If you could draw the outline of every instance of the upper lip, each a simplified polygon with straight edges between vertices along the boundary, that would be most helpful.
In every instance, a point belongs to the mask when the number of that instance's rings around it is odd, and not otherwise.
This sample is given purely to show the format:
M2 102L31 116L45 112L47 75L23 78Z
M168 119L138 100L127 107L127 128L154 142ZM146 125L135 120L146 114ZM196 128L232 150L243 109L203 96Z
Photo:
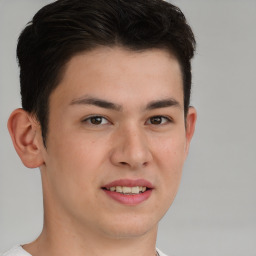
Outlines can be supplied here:
M101 187L106 188L107 188L119 186L132 187L140 186L142 187L146 187L152 189L153 187L152 183L144 179L134 179L136 180L130 179L120 179L109 183Z

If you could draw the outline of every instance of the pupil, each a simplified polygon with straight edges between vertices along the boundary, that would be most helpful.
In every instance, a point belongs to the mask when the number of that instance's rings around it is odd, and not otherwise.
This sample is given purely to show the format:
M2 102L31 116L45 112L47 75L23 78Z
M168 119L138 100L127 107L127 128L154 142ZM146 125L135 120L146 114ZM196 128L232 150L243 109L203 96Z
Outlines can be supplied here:
M161 124L161 117L152 117L151 119L151 123L154 124Z
M100 117L94 117L92 118L91 119L91 123L93 124L97 124L95 125L100 124L101 124L102 118Z

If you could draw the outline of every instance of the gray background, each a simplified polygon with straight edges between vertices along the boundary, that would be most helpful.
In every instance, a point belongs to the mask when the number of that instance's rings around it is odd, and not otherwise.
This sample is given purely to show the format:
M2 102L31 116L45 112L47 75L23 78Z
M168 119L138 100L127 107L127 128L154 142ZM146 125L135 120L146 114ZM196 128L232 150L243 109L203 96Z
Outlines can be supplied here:
M182 9L195 32L198 44L197 53L193 63L193 86L192 103L198 110L198 120L196 133L192 143L189 157L185 165L182 183L176 199L169 212L159 226L158 247L168 254L176 256L245 256L256 256L256 172L255 155L256 135L255 101L256 89L256 0L177 0L173 2ZM9 115L14 108L20 107L18 72L15 56L16 41L20 31L38 9L51 1L41 0L0 0L0 151L0 252L16 244L29 242L39 234L42 226L42 197L39 171L26 169L16 154L7 131L6 124Z

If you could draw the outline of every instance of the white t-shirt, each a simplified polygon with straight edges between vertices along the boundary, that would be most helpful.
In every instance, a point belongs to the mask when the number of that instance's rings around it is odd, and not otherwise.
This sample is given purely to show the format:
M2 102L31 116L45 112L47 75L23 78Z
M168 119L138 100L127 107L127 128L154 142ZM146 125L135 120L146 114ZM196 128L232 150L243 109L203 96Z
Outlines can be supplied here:
M8 251L0 255L3 256L33 256L26 251L19 245L18 245L14 247ZM167 256L158 249L157 250L157 251L159 255L160 256Z
M8 251L0 255L3 256L31 256L31 254L30 254L26 251L19 245L15 246Z

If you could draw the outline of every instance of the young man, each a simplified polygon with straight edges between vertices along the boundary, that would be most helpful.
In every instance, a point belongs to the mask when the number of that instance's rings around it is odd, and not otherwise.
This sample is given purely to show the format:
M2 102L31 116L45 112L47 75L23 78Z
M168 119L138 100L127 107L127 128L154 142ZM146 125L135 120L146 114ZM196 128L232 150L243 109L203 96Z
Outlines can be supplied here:
M25 166L32 168L39 167L41 172L44 202L44 226L41 234L34 242L11 249L5 256L40 255L63 255L146 256L165 255L156 248L157 225L173 201L180 181L183 166L194 130L196 118L196 110L189 106L191 79L191 68L190 61L193 56L195 43L194 36L181 11L176 7L162 0L59 0L42 8L24 30L19 39L17 51L20 68L22 108L14 111L9 118L8 127L16 150Z

